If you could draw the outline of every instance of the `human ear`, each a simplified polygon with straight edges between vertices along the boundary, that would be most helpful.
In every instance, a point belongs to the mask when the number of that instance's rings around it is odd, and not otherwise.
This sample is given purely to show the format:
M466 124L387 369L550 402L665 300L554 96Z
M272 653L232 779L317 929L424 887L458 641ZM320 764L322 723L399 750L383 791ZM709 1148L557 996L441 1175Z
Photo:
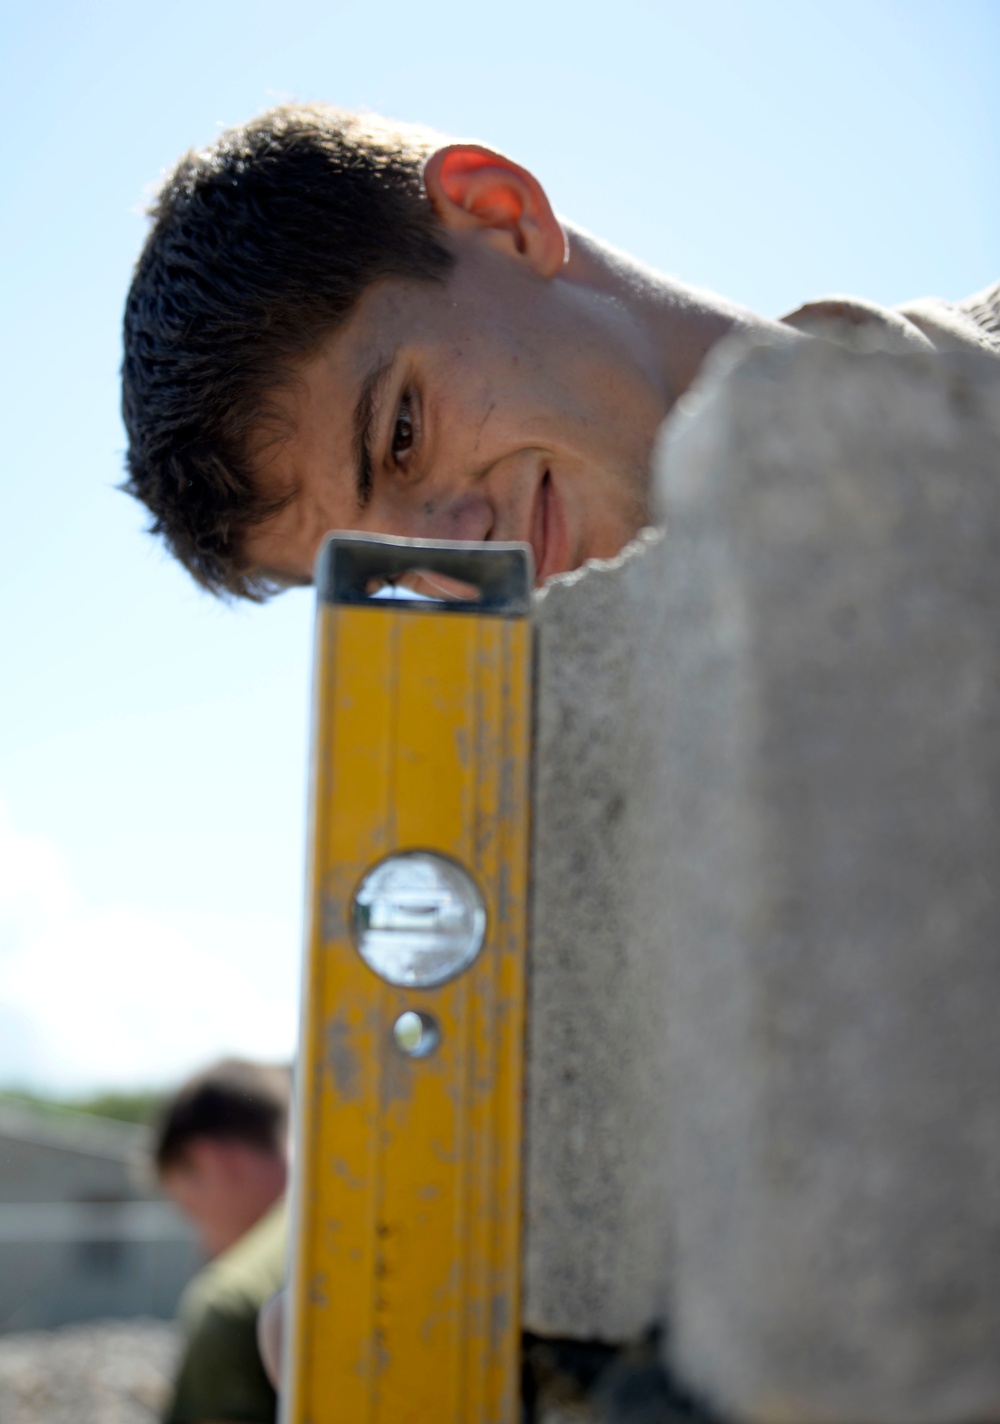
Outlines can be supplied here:
M492 244L528 262L539 275L552 277L562 268L568 253L566 236L540 183L530 172L493 150L475 144L454 144L435 151L424 166L424 184L438 219L452 232L479 232Z

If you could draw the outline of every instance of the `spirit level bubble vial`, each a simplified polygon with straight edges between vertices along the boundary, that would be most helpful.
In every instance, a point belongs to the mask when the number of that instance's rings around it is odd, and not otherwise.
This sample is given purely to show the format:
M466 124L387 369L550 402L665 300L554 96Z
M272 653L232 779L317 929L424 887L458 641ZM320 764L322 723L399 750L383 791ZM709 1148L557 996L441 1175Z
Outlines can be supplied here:
M282 1409L283 1424L516 1424L519 1414L521 1136L531 701L530 551L519 545L445 545L333 535L318 564L318 615L312 798L310 916L299 1071L293 1200L293 1255ZM435 600L419 590L444 588L452 596Z

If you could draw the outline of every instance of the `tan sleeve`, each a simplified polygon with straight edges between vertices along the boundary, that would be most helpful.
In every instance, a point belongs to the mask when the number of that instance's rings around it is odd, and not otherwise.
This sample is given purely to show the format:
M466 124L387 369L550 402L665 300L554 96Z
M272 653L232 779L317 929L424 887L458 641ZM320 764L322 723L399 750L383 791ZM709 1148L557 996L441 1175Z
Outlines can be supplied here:
M837 296L808 303L781 319L784 323L809 334L851 345L870 336L872 345L892 352L975 349L1000 356L1000 282L962 301L950 302L940 298L924 298L890 308L856 298Z
M919 327L939 349L962 349L971 346L1000 355L1000 282L962 301L953 303L937 298L927 298L905 304L900 310L907 319Z
M933 342L913 323L897 310L847 296L834 296L805 304L782 318L782 322L807 334L835 341L850 346L870 335L872 345L879 349L902 352L934 349Z

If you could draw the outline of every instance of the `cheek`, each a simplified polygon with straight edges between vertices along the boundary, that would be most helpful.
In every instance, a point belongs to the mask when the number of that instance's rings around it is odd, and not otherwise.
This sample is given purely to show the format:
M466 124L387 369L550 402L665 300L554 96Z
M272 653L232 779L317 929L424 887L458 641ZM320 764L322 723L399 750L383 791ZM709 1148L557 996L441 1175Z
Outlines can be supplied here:
M667 413L668 402L664 394L639 368L614 348L608 353L591 343L559 352L547 362L534 362L523 383L525 393L542 411L542 420L561 432L578 451L616 470L645 463L660 424Z

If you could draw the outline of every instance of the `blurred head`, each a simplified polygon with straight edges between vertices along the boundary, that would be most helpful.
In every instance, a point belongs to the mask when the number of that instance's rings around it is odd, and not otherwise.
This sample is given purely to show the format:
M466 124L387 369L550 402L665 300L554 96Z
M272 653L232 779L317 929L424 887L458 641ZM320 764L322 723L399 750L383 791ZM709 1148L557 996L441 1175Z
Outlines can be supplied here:
M289 1075L285 1069L234 1059L217 1063L186 1082L164 1105L154 1129L152 1156L162 1189L195 1224L206 1251L213 1257L236 1242L280 1199L286 1187L288 1166Z
M539 183L527 170L489 149L325 107L276 109L183 160L161 191L126 306L122 404L129 437L127 488L150 507L157 531L198 580L213 590L258 597L281 585L309 581L319 541L330 528L435 538L522 539L532 543L541 577L616 552L646 520L648 452L669 400L649 337L616 296L587 283L567 260L566 235Z

